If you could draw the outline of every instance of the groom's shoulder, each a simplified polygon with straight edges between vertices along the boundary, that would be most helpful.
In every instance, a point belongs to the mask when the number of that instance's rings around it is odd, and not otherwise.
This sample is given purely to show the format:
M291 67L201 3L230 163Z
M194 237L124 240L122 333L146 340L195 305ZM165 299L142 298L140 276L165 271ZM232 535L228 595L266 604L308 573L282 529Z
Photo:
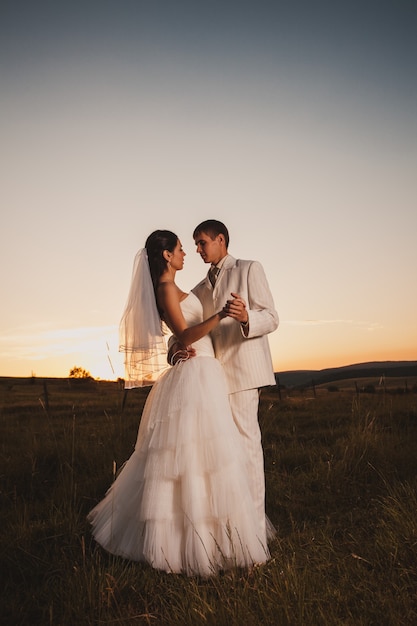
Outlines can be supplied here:
M235 266L241 268L241 269L246 268L248 268L255 263L257 263L257 262L253 260L243 259L236 259L235 262Z
M191 290L194 293L198 292L200 289L206 286L206 278L203 278L200 282L195 285Z
M227 269L232 269L236 267L241 267L249 265L254 262L252 260L248 260L234 257L229 254L228 255L225 260L224 267Z

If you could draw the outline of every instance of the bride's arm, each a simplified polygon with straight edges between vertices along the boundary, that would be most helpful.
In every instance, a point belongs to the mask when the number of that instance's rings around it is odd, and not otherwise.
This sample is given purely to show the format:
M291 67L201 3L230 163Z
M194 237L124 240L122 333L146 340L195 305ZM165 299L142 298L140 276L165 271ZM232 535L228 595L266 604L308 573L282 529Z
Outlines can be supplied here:
M177 288L174 283L161 283L158 288L157 296L158 298L158 304L164 315L164 320L180 343L186 346L195 342L213 330L226 315L223 310L200 323L193 326L188 327L181 311L179 293Z

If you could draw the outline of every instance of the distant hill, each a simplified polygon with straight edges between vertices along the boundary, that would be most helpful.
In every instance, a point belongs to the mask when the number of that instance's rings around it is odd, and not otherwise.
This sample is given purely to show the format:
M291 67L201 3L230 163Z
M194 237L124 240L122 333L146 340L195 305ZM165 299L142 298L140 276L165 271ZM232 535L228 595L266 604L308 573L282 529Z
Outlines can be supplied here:
M387 377L404 377L417 376L417 361L387 361L383 362L373 362L350 365L336 368L331 368L320 370L298 370L275 373L275 378L283 386L291 388L310 386L314 380L315 385L325 384L347 379L355 379L384 376Z

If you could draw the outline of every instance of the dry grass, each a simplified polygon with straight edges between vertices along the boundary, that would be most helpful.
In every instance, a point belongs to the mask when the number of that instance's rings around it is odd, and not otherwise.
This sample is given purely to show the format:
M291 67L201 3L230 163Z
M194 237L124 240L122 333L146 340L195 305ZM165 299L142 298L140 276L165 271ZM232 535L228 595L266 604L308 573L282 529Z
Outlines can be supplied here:
M113 480L114 462L119 467L131 453L146 392L135 390L126 397L117 384L89 382L69 387L67 381L0 380L1 527L1 600L3 624L94 624L269 625L411 625L417 623L417 524L416 519L417 397L416 393L390 393L389 389L373 394L358 394L347 388L333 394L324 389L291 394L280 400L275 392L262 394L260 417L264 438L268 514L280 532L271 547L272 559L265 566L249 571L236 570L206 581L156 572L144 564L132 563L106 554L91 540L85 516Z

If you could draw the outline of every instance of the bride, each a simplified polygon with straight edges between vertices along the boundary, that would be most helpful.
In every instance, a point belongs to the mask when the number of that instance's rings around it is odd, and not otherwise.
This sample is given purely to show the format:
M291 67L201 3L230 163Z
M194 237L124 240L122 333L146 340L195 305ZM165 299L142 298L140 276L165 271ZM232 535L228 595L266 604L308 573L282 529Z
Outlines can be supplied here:
M145 246L136 256L128 301L121 323L121 348L126 354L127 388L153 384L142 414L135 449L104 497L88 515L95 540L109 552L132 560L148 562L154 568L173 573L207 576L232 567L245 567L264 562L269 558L265 529L261 527L250 492L245 454L229 407L227 387L222 367L215 357L209 334L227 315L225 309L203 321L201 305L196 295L184 293L175 283L176 272L183 268L185 253L177 236L169 231L157 230L148 237ZM193 347L196 357L182 359L172 367L167 366L167 353L163 330L164 324L185 345Z

